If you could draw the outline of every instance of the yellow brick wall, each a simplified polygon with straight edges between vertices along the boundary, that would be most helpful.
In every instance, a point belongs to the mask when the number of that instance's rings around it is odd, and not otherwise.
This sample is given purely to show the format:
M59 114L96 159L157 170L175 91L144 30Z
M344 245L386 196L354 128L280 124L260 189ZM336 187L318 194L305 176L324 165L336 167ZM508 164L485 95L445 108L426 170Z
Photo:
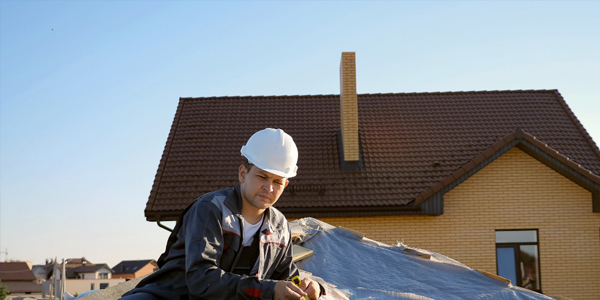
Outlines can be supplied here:
M496 274L495 230L510 229L538 229L541 278L542 291L547 295L569 297L573 299L600 299L600 214L592 212L591 193L546 166L517 148L513 148L445 195L444 200L444 214L440 216L401 216L342 218L319 218L324 222L361 231L368 237L382 242L391 243L402 240L409 246L421 248L438 252L464 263L474 269L483 269Z
M343 52L340 67L340 97L341 125L343 145L344 145L344 159L347 161L359 161L358 121L357 93L356 84L355 52Z

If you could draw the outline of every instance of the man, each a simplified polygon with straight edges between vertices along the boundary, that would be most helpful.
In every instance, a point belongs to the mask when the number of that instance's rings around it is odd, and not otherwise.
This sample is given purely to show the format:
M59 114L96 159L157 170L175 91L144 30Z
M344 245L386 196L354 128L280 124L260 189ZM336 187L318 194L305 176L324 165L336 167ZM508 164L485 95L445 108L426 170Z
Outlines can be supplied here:
M255 133L241 149L241 153L248 161L238 168L239 185L232 189L221 190L203 195L184 210L168 240L166 250L158 260L160 269L140 282L135 289L125 294L122 300L187 299L300 299L306 295L312 300L316 300L324 291L321 285L307 278L299 288L289 280L299 272L292 260L291 232L283 214L271 206L278 200L288 183L288 178L296 176L298 152L292 137L280 129L268 128Z

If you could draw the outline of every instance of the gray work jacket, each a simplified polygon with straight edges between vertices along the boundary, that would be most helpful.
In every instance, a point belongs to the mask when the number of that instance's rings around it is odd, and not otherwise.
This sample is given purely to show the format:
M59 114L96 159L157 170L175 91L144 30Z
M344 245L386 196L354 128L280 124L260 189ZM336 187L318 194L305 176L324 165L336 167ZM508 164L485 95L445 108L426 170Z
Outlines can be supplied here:
M260 230L259 258L248 276L231 273L241 253L243 237L243 218L241 211L242 200L239 185L235 188L222 190L206 194L199 198L182 213L168 241L166 250L158 260L160 269L141 281L135 289L125 295L144 291L162 299L273 299L276 280L288 280L299 273L292 259L291 231L283 214L273 207L269 207L265 212L265 218Z

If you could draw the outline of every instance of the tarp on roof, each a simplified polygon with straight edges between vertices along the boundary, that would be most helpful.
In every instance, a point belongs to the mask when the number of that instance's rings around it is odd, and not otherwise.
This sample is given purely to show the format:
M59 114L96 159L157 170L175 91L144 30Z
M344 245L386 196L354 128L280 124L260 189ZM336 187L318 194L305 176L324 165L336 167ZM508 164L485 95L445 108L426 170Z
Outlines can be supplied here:
M302 246L314 251L313 256L296 263L299 268L334 285L350 299L446 299L496 299L500 300L551 299L550 297L491 278L459 262L438 253L407 247L403 245L392 246L369 239L345 229L338 228L313 218L304 218L290 223L293 233L308 233L302 239ZM431 256L427 259L408 253L405 249L417 250L411 253L418 252Z
M301 238L301 245L314 251L313 255L296 263L301 270L300 278L311 278L323 284L328 294L318 300L399 300L403 299L422 300L441 299L446 300L465 299L524 300L548 300L552 298L488 277L446 256L425 250L407 247L403 245L393 246L371 240L346 229L338 228L314 218L304 218L290 223L293 233L305 233ZM126 292L133 289L143 276L84 297L81 300L117 300ZM425 259L413 254L417 252L431 257ZM404 249L414 250L408 252Z

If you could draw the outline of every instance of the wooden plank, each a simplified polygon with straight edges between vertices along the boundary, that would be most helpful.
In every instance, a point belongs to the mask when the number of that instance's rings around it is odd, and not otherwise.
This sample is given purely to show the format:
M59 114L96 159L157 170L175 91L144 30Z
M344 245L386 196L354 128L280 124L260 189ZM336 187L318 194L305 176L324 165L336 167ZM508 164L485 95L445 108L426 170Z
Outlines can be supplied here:
M511 282L510 280L495 274L493 274L483 270L476 270L484 275L489 277L507 284L508 286Z
M293 253L293 262L296 262L312 256L313 254L313 250L297 245L294 244L292 249Z
M300 241L302 237L309 235L306 233L292 233L292 241L295 243Z
M431 257L431 255L427 253L422 252L415 249L408 248L404 248L406 249L402 250L408 254L420 257L426 259L430 259Z

